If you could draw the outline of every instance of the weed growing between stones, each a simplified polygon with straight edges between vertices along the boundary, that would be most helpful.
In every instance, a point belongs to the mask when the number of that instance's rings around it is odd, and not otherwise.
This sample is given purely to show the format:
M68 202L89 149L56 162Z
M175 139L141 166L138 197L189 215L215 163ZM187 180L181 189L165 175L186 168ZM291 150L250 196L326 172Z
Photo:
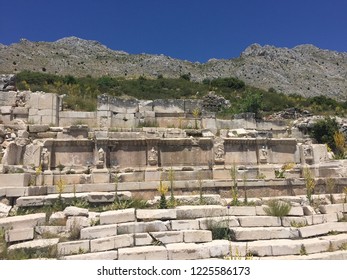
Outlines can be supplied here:
M174 186L175 176L173 168L171 167L168 173L168 177L170 184L170 195L169 206L171 207L175 207L177 203L175 198L174 195Z
M266 214L270 216L274 216L279 217L287 216L291 209L291 207L290 203L283 201L281 201L276 199L272 199L268 201L267 206L269 207L264 207L263 209Z
M344 198L344 203L347 203L347 187L345 187L343 188Z
M228 255L223 258L225 260L251 260L253 259L253 255L251 251L248 248L248 243L246 243L245 255L242 255L237 246L234 253L232 249L232 245L230 242L229 251Z
M240 204L238 199L239 195L238 191L237 174L237 168L235 163L234 163L230 171L231 178L233 183L231 187L231 194L232 200L231 205L235 206Z
M335 202L333 195L334 189L335 191L336 182L334 178L326 178L325 182L326 188L327 190L329 195L329 199L332 204L336 203Z
M294 220L290 222L290 226L292 227L299 228L307 226L307 222L298 222Z
M166 184L161 181L163 180L160 180L160 185L159 183L158 191L160 194L159 208L162 209L167 209L168 207L167 203L166 194L168 192L168 188Z
M199 193L199 205L204 205L206 204L206 200L203 195L203 185L202 176L201 172L198 173L198 177Z
M311 206L313 202L312 195L313 195L316 184L315 180L309 168L305 167L303 171L303 173L305 184L306 192L306 196L310 204Z
M300 253L299 251L300 255L307 255L307 252L305 247L304 244L302 244L300 249Z

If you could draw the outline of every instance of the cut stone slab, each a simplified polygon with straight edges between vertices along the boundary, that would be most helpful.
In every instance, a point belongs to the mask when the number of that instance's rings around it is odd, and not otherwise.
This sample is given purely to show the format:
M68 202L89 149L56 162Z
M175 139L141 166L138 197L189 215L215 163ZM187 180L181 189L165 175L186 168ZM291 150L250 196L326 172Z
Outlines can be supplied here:
M151 236L153 236L154 240L156 240L164 244L177 243L183 242L183 232L181 231L170 231L168 232L150 232Z
M209 229L207 230L209 230L216 227L228 227L226 228L232 227L236 227L240 226L239 221L236 217L230 216L226 216L222 217L218 217L200 218L196 220L199 222L199 228L203 230ZM190 228L193 229L195 228Z
M45 197L43 196L28 196L26 197L19 197L16 201L16 205L19 207L24 207L39 206L43 206L44 204Z
M290 217L286 216L288 217L283 217L281 218L282 224L282 226L287 227L300 227L308 225L306 218L307 217Z
M328 223L313 225L300 228L298 230L301 238L304 238L317 236L324 235L330 232L347 232L347 222L331 222L333 223Z
M35 228L35 232L40 235L46 234L51 235L60 235L66 233L66 226L36 226Z
M100 224L116 224L130 222L134 222L136 219L135 214L135 210L136 209L132 208L131 209L117 210L107 211L100 214Z
M96 253L90 253L74 255L61 257L60 259L65 260L117 260L118 258L118 250L113 250L115 251L98 252Z
M102 192L91 192L93 193L88 193L88 195L87 200L92 203L111 203L115 201L115 195L114 193Z
M150 245L152 244L154 240L153 239L150 235L149 233L136 233L134 234L135 242L135 246L141 246Z
M239 222L241 227L277 227L281 226L281 219L277 217L269 216L247 216L245 217L238 217Z
M19 229L14 229L6 231L5 238L6 242L10 243L12 242L21 241L25 241L34 239L34 229L32 228L17 228Z
M53 239L40 239L31 241L23 242L9 246L7 251L22 250L31 250L31 251L35 250L35 254L40 252L48 254L49 250L50 251L54 252L59 242L59 241L58 237Z
M73 206L69 206L65 208L63 212L64 212L65 216L69 217L72 216L83 216L88 217L88 209L81 208Z
M57 247L58 253L58 255L68 255L86 253L90 252L90 241L88 240L76 240L78 241L74 241L58 243Z
M172 230L195 230L199 229L199 224L198 220L172 220L171 222L171 226Z
M212 240L212 232L208 230L183 230L183 241L186 243L194 243L211 242Z
M31 214L18 216L11 217L7 217L0 219L0 228L8 229L29 228L33 228L38 225L42 225L45 223L46 219L46 214L44 213L39 213L35 214Z
M334 251L335 250L341 249L342 246L345 246L346 243L347 245L347 234L340 234L336 235L324 236L320 237L320 239L329 241Z
M168 259L171 260L191 260L204 259L208 259L210 256L209 248L206 247L201 244L189 243L178 243L174 244L167 244L166 247L168 254Z
M305 216L306 220L308 225L312 225L325 223L330 222L337 222L338 220L338 218L337 213L331 213L329 214L318 214L310 216Z
M82 228L80 234L81 235L80 238L83 239L93 239L107 237L112 236L116 236L117 234L117 225L113 224L114 225L103 225L90 227Z
M213 241L200 244L203 246L203 247L208 249L209 250L210 258L220 258L226 256L230 253L230 248L231 244L230 241L226 240L213 240Z
M325 252L329 250L330 242L327 240L322 239L318 238L314 238L312 239L302 240L302 243L304 247L307 254L311 254L316 253Z
M304 215L303 208L300 206L292 206L288 214L288 216L302 216Z
M90 240L91 252L96 252L112 250L121 248L134 246L134 238L132 234L126 234L122 235L111 237L102 238Z
M12 206L7 205L3 203L0 203L0 214L4 214L4 216L8 216L9 213L12 207Z
M335 204L321 205L320 204L319 209L322 214L326 214L342 212L347 212L347 203L344 204L342 203L338 204Z
M71 216L67 219L66 226L67 230L70 231L77 230L81 230L82 228L89 227L90 225L89 221L87 217L77 216Z
M54 226L57 225L61 226L63 225L65 226L67 220L65 214L61 211L60 211L52 214L49 218L49 224Z
M227 215L236 216L256 216L256 207L254 206L232 206L227 209Z
M200 206L180 206L176 207L177 215L177 219L193 219L205 217L224 216L228 215L227 214L227 208L222 206L214 205L206 205Z
M260 240L273 239L291 239L298 238L299 236L297 229L278 227L257 227L255 228L231 228L232 231L234 236L234 239L240 241Z
M137 219L140 220L144 221L157 220L172 220L176 219L177 215L176 214L176 209L137 209L136 214Z
M122 248L118 250L118 259L121 260L167 260L168 256L166 248L162 246L143 246L139 247L127 248Z

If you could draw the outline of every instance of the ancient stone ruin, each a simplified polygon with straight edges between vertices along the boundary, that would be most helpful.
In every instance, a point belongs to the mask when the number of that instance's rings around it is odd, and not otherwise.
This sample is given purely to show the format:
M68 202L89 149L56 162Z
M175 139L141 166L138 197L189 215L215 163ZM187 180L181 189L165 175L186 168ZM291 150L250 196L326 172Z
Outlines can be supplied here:
M63 111L64 97L52 93L21 91L2 91L0 95L0 228L4 233L9 252L29 247L40 251L44 248L51 248L55 258L74 259L198 259L230 256L230 244L245 254L249 249L254 257L296 257L346 259L347 254L339 249L347 245L346 202L342 192L346 184L346 161L333 159L325 144L315 144L305 132L283 120L255 121L253 114L243 114L229 120L218 119L204 100L148 100L122 99L104 95L98 96L97 112ZM159 201L158 185L162 182L170 186L172 193L182 203L170 209L131 209L95 212L80 208L66 208L51 215L47 221L45 213L13 216L18 209L40 209L62 200L66 205L77 201L102 205L123 199L140 198L146 200L153 206ZM261 210L266 206L266 197L280 197L292 205L291 212L283 217L271 217ZM220 223L226 228L232 240L213 240L213 223ZM313 197L322 203L312 206L307 196L307 170L315 183ZM231 193L237 191L238 201L252 200L253 206L230 206L235 198ZM78 230L78 237L73 241L62 241L63 237ZM340 233L334 237L327 235L330 231Z

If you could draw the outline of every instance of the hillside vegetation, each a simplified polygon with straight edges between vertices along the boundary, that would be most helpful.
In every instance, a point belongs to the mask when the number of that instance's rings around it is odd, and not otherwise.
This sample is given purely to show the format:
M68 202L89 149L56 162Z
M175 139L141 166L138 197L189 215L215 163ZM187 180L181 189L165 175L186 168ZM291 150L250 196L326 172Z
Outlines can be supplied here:
M51 74L26 71L18 73L16 78L18 89L25 90L51 92L59 94L66 94L64 101L65 108L71 110L92 111L96 110L97 100L97 96L104 93L114 96L142 99L194 99L203 98L208 92L212 91L230 101L231 106L219 113L219 117L229 117L236 113L247 112L254 112L259 117L265 116L277 111L293 107L304 110L308 110L314 114L335 115L345 115L347 111L347 102L339 102L331 98L320 96L309 98L305 98L299 95L288 95L281 93L277 93L273 88L267 91L249 86L239 79L232 77L228 78L206 79L202 82L191 81L189 75L183 75L179 78L164 78L160 76L156 79L147 79L143 77L136 79L113 78L108 76L96 78L89 76L78 78L70 75L62 76Z

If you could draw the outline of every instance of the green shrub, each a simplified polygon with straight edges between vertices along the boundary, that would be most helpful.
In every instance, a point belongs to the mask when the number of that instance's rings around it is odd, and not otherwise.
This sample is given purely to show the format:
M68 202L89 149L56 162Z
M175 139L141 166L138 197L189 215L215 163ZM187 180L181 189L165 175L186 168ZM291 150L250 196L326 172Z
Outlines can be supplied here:
M266 214L270 216L282 217L288 215L291 209L291 207L290 203L283 201L275 199L274 199L267 201L267 205L268 207L263 208Z

